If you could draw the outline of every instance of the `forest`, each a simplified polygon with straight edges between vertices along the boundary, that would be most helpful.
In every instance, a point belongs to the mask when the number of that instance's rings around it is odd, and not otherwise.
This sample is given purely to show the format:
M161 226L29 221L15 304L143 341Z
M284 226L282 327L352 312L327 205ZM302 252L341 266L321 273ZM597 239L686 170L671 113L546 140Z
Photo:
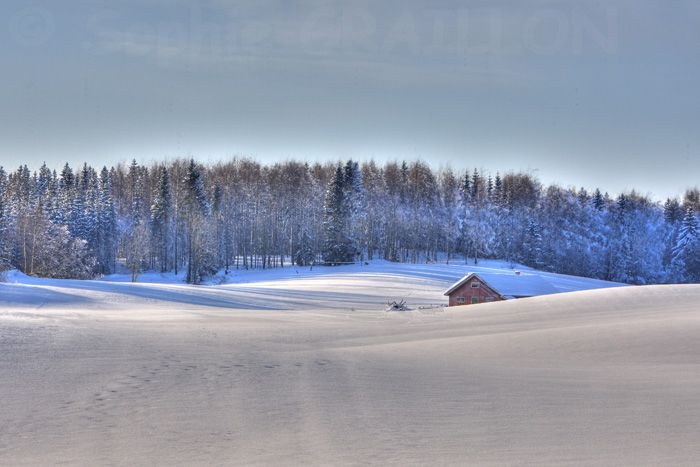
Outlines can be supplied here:
M380 259L398 262L466 262L474 264L485 258L496 258L548 271L636 284L700 282L700 190L689 188L681 199L669 199L663 204L633 191L612 197L598 189L591 190L542 185L533 174L515 172L493 175L485 170L432 169L426 162L344 162L306 163L293 160L265 165L248 158L238 158L205 166L190 158L146 165L135 162L98 170L86 164L74 170L67 162L59 173L44 165L34 172L24 164L11 173L0 167L0 270L17 269L32 276L91 279L128 267L134 281L145 270L185 274L187 282L197 284L221 270L280 267L292 263L301 266L345 264Z

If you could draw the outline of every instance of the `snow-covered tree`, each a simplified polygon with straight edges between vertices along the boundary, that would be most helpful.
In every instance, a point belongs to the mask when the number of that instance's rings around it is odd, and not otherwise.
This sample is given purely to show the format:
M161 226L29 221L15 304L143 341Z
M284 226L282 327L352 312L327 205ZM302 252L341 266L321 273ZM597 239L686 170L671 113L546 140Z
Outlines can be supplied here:
M475 169L470 180L466 175L462 190L460 214L459 219L461 243L464 255L473 259L473 264L478 264L479 259L488 257L491 253L496 242L496 234L494 227L497 221L495 210L491 209L485 180L480 172Z
M209 239L206 223L211 213L211 207L204 186L204 179L201 168L191 159L185 175L184 183L185 187L185 214L187 233L187 269L186 282L195 284L200 283L203 277L214 271L214 265L211 260L213 253L207 243Z
M87 274L110 274L121 261L131 266L136 274L147 267L164 271L188 266L188 281L197 282L220 267L279 267L289 260L308 265L320 256L333 265L377 256L394 261L433 261L460 253L471 258L501 258L553 271L637 283L668 281L699 281L697 219L700 212L697 189L687 191L682 203L673 199L661 205L635 193L624 193L613 202L606 193L553 186L543 190L531 174L514 173L492 176L476 169L457 175L449 169L434 170L421 161L385 163L305 164L293 161L264 165L246 158L206 167L185 159L146 167L133 162L97 172L86 163L76 172L66 163L58 174L44 164L34 173L25 164L8 174L0 168L0 268L16 267L32 274L47 274L56 256L84 275L86 265L93 268ZM76 254L69 259L55 251L58 247Z
M354 261L356 253L348 228L351 214L346 198L346 177L342 167L338 166L334 175L329 183L326 193L324 205L324 237L323 260L329 264L337 264L350 263Z
M441 249L446 255L446 262L449 263L456 249L459 231L458 226L459 205L460 201L459 181L451 169L447 169L441 175L439 180L440 188L440 210L438 214L438 225L442 227L439 232ZM500 182L500 177L496 179Z
M362 255L367 249L367 233L366 196L362 178L362 173L357 162L348 160L344 168L343 181L343 204L345 204L344 210L347 216L346 227L348 236L351 243L350 248L357 255Z
M679 282L691 282L700 281L700 230L697 217L692 206L688 206L677 234L675 244L672 250L671 267L671 280Z
M161 272L166 272L170 261L172 230L172 198L170 178L167 168L162 165L158 171L158 177L154 191L152 204L150 209L151 213L150 222L153 254Z
M544 264L543 257L543 242L540 225L533 219L529 219L525 233L524 238L522 258L524 264L537 269L542 269Z
M10 220L10 213L8 205L10 201L8 190L7 174L2 166L0 166L0 272L10 268L12 263L11 258L10 233L11 229Z
M100 173L99 188L99 196L97 210L97 243L96 247L97 265L97 271L101 274L108 274L114 272L116 259L117 240L117 223L116 212L112 192L112 184L111 173L104 166Z
M89 279L93 277L96 264L94 255L88 250L86 241L73 237L65 226L57 226L50 222L47 237L51 240L45 244L46 252L45 257L44 270L35 269L34 274L46 277L82 279Z

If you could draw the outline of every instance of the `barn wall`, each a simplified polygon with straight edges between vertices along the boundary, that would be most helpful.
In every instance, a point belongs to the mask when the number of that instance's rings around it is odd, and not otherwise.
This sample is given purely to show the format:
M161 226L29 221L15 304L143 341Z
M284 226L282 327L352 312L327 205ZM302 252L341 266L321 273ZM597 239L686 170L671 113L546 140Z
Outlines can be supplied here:
M467 305L472 303L472 298L476 297L479 303L502 300L501 299L500 295L481 281L478 277L474 277L461 286L449 295L449 306ZM480 287L474 289L471 284L476 281L480 283ZM463 303L460 303L460 296L464 299Z

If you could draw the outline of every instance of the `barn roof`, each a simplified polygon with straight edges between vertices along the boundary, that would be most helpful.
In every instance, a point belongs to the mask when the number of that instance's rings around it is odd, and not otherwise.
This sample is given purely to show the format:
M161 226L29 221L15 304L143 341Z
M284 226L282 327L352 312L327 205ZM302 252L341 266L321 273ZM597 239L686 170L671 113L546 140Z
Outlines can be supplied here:
M449 295L473 277L477 277L496 292L507 298L512 297L527 297L557 293L558 291L552 284L539 275L535 274L521 273L517 274L511 270L499 272L469 273L450 287L443 295Z

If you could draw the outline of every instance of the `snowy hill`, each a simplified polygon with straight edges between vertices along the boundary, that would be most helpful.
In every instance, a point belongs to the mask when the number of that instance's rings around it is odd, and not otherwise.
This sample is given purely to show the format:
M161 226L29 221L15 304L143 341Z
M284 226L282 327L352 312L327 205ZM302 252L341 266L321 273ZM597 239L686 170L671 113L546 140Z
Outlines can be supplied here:
M237 282L198 288L177 283L136 283L43 280L12 273L0 287L0 457L6 465L451 465L694 465L700 456L700 392L700 339L700 285L620 287L566 293L452 309L426 309L408 313L383 313L386 297L406 296L413 305L428 304L465 271L463 266L370 264L309 271L273 270L229 279ZM552 276L562 288L593 285L583 279Z
M69 297L77 295L80 300L95 296L96 307L111 309L134 299L145 298L158 302L250 310L301 310L325 309L377 311L383 310L388 300L405 299L411 308L438 306L447 304L443 293L446 288L468 272L474 272L491 275L509 275L514 273L505 261L484 261L478 266L459 264L404 264L381 261L332 267L290 267L261 270L236 271L226 276L218 275L206 286L192 286L184 284L184 275L149 273L139 276L137 283L132 283L130 274L108 276L98 281L58 280L33 278L14 271L8 273L3 295L11 302L28 306L53 306L69 301ZM572 291L621 286L620 284L592 279L541 272L522 267L526 274L540 276L552 291ZM100 300L101 293L111 298Z

